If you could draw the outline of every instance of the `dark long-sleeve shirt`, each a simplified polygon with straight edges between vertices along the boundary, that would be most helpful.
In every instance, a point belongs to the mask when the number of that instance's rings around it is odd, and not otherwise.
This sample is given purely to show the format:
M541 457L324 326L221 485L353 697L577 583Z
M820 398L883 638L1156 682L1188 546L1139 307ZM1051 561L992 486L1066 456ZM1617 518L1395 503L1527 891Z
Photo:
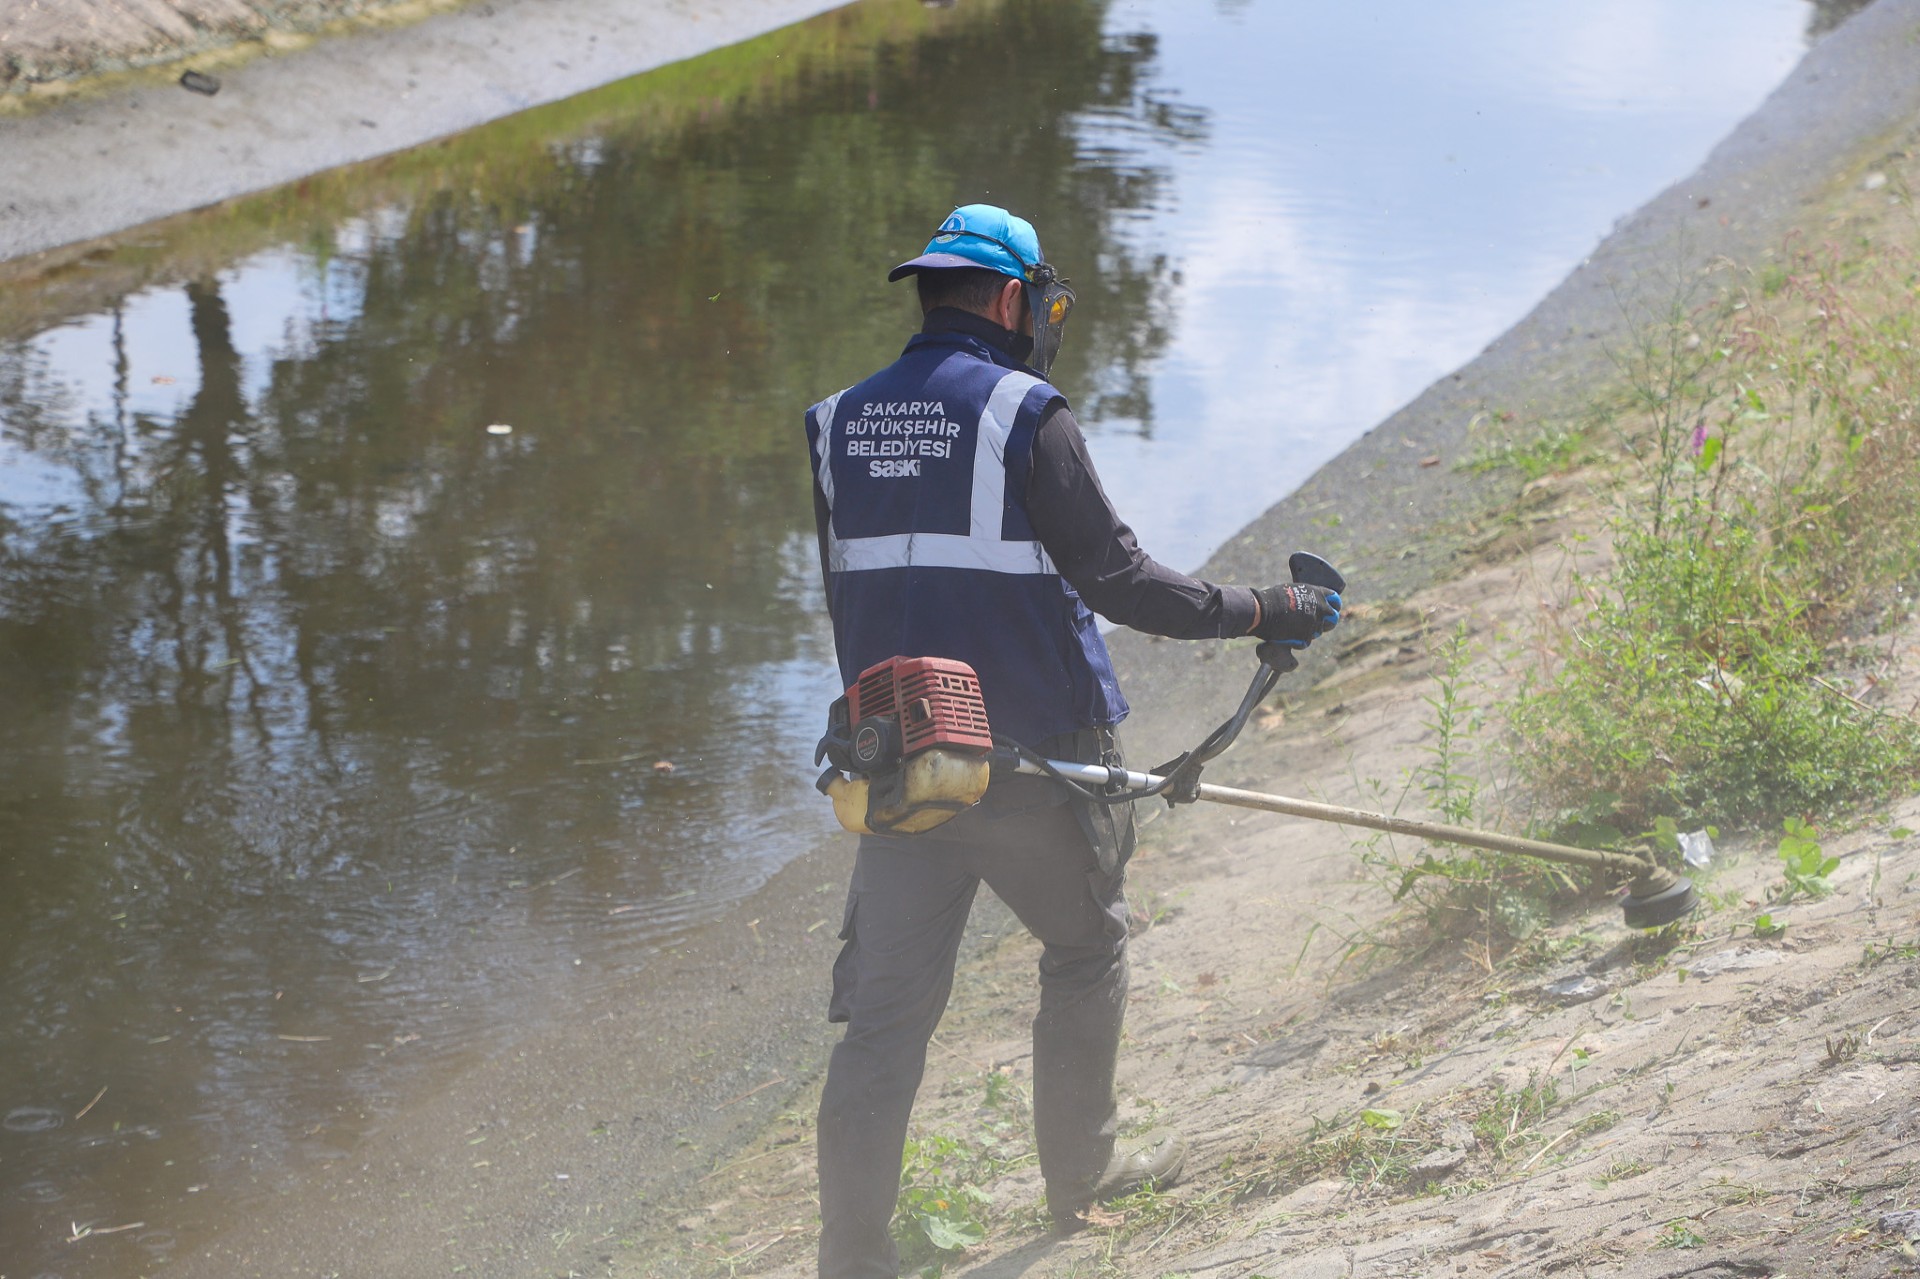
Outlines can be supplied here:
M1035 433L1025 502L1035 533L1057 570L1093 612L1121 626L1180 639L1222 638L1246 634L1255 621L1256 605L1250 588L1209 584L1159 564L1141 549L1131 528L1121 519L1104 492L1077 421L1066 402L1054 404ZM1012 354L1013 336L990 321L963 311L941 308L928 315L925 332L958 330ZM830 509L816 479L813 499L824 569Z
M1210 584L1162 565L1147 555L1105 494L1072 411L1063 401L1045 417L1034 438L1032 471L1026 496L1029 516L1038 538L1060 573L1093 611L1114 623L1183 640L1244 635L1254 623L1256 606L1250 588Z

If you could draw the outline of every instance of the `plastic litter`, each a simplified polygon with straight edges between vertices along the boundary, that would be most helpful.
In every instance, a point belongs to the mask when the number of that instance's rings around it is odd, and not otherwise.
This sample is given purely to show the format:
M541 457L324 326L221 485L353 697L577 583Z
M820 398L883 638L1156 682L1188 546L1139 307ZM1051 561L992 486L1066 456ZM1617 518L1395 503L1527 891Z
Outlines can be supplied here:
M1594 1000L1609 992L1611 985L1601 978L1591 975L1576 975L1559 979L1545 984L1542 989L1545 994L1561 1003L1570 1005Z
M1679 834L1678 838L1682 859L1687 866L1698 869L1705 868L1711 864L1715 851L1713 843L1707 831L1701 830L1693 832Z

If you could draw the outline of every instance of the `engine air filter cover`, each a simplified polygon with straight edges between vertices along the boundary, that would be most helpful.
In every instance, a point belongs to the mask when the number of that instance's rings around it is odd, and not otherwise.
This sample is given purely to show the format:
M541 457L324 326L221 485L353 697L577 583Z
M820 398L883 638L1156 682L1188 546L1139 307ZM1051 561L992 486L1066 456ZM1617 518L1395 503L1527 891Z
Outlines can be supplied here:
M900 733L900 757L908 757L935 746L968 753L990 753L993 741L978 678L968 663L942 658L910 658L896 656L866 669L848 691L850 718L856 726L869 717L887 716L896 719Z

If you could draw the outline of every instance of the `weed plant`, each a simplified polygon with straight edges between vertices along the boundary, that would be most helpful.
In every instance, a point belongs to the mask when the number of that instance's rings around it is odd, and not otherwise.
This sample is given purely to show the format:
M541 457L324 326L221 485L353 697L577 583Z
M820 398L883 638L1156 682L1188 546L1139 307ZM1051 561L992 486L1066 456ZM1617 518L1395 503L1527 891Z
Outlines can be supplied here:
M1455 467L1466 474L1485 474L1502 471L1514 471L1529 483L1570 469L1586 459L1587 453L1584 433L1579 429L1550 423L1522 437L1500 428L1514 419L1511 413L1478 416L1469 426L1469 431L1486 430L1489 434L1472 455Z
M1612 511L1612 566L1576 579L1578 615L1553 638L1550 672L1522 694L1512 716L1522 774L1571 826L1643 831L1660 815L1687 825L1714 820L1749 824L1811 814L1887 792L1920 764L1920 736L1909 716L1858 698L1882 673L1859 661L1864 638L1912 616L1912 593L1920 583L1920 369L1914 306L1920 280L1910 256L1882 251L1868 262L1804 253L1758 288L1743 281L1706 307L1674 303L1618 361L1628 389L1617 439L1633 470Z
M1776 850L1783 867L1783 884L1771 894L1782 906L1801 896L1816 899L1827 896L1833 890L1828 878L1839 865L1839 858L1824 855L1821 845L1814 839L1815 831L1801 819L1789 817L1783 823L1783 835Z
M1354 842L1363 869L1387 887L1396 902L1415 909L1428 937L1479 937L1483 955L1490 957L1532 936L1551 919L1553 906L1582 892L1584 880L1556 865L1507 854L1459 846L1421 843L1411 852L1390 834L1374 834ZM1465 686L1474 651L1463 626L1434 644L1435 685L1422 720L1428 731L1424 762L1412 770L1393 808L1397 812L1415 797L1435 819L1452 825L1498 827L1497 790L1485 781L1487 761L1476 746L1485 729L1483 711L1469 700Z
M919 1275L939 1275L945 1264L970 1247L984 1243L987 1233L986 1216L991 1198L980 1185L998 1173L989 1157L956 1137L933 1133L908 1142L903 1154L902 1181L892 1232L903 1264Z
M993 1198L983 1187L1033 1158L1026 1136L1031 1124L1031 1098L1005 1069L988 1069L981 1080L982 1094L967 1138L934 1132L910 1138L903 1151L901 1184L891 1228L903 1264L918 1276L939 1276L947 1263L987 1240Z
M1329 1119L1312 1116L1309 1129L1296 1141L1266 1157L1234 1178L1236 1198L1280 1196L1318 1179L1341 1179L1363 1193L1404 1193L1410 1188L1435 1188L1423 1178L1415 1180L1416 1168L1426 1156L1445 1150L1458 1150L1462 1157L1454 1166L1471 1159L1483 1173L1495 1176L1523 1173L1549 1154L1570 1154L1585 1138L1605 1131L1621 1121L1618 1111L1593 1111L1570 1123L1565 1113L1585 1095L1566 1096L1553 1078L1536 1074L1516 1089L1498 1083L1466 1089L1408 1112L1374 1107ZM1491 1183L1478 1179L1471 1184L1482 1188ZM1550 1136L1549 1126L1561 1128Z

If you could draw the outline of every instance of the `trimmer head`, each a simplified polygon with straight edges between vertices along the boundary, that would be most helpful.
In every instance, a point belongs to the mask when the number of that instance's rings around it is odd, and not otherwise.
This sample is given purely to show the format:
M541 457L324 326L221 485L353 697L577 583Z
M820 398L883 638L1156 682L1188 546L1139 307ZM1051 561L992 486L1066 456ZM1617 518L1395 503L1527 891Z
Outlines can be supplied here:
M1636 895L1630 890L1621 903L1627 927L1650 928L1663 926L1679 920L1691 912L1698 903L1698 897L1690 880L1677 876L1662 876L1672 880L1667 886L1647 885L1646 896Z

